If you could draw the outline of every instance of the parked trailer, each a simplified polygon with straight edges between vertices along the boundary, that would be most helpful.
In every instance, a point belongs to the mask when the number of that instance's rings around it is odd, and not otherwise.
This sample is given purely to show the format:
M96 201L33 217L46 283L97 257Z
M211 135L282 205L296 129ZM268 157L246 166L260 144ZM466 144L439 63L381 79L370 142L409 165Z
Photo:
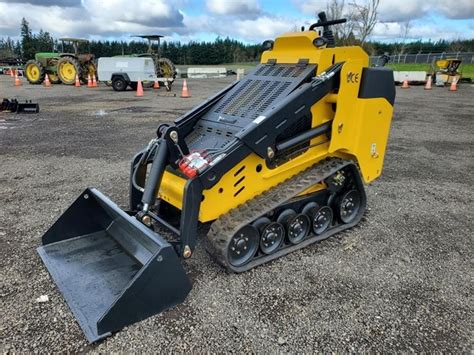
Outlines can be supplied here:
M124 91L129 86L135 90L139 80L143 82L151 82L158 81L163 83L169 91L171 87L172 79L157 77L155 73L155 66L152 58L142 57L103 57L98 59L98 75L99 81L107 82L111 82L112 86L115 91Z

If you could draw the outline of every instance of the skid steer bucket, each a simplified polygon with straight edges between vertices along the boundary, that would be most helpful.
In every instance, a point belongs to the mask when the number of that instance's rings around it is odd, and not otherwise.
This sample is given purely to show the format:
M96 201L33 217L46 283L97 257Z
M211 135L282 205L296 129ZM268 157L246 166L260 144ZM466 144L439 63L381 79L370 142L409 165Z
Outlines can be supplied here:
M46 233L42 238L43 246L38 248L38 252L89 341L93 342L108 336L114 331L181 303L185 300L191 288L190 282L173 247L162 237L125 212L96 189L91 188L85 190L78 198Z
M18 114L23 113L39 113L39 104L37 103L33 103L30 101L31 102L19 103L18 104L17 111L16 111Z

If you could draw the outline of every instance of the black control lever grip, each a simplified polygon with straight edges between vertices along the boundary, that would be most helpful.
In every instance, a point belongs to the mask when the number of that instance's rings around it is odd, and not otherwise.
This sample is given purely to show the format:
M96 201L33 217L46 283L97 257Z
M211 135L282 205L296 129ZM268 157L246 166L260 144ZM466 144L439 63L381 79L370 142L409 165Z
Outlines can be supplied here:
M314 28L319 27L324 27L337 24L341 24L347 22L347 19L338 19L336 20L332 20L323 22L319 22L312 24L309 28L309 30L314 30Z

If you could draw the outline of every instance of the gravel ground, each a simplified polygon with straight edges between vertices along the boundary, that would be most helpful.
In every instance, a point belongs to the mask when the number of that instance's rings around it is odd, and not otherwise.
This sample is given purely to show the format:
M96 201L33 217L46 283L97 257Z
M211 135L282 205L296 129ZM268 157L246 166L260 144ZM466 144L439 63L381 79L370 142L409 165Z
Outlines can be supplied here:
M120 351L247 351L258 352L295 351L416 351L469 352L473 350L473 240L472 236L473 178L474 86L462 85L456 94L437 87L428 92L419 87L397 91L397 103L383 175L378 181L367 187L369 210L360 225L338 236L246 273L230 276L213 262L200 245L185 266L193 281L193 288L186 302L171 310L128 327L98 344L89 345L35 251L41 236L54 221L87 186L95 186L124 208L127 204L129 159L152 138L159 122L172 120L230 82L233 78L187 81L193 98L157 97L156 91L146 90L144 98L135 98L133 92L116 93L105 87L93 89L56 86L51 89L24 84L20 89L12 87L10 77L0 77L0 96L37 100L41 106L41 114L18 116L0 113L0 296L1 314L0 323L1 351L56 351L87 352ZM41 304L35 301L40 295L49 295L49 301ZM176 93L182 84L177 81Z

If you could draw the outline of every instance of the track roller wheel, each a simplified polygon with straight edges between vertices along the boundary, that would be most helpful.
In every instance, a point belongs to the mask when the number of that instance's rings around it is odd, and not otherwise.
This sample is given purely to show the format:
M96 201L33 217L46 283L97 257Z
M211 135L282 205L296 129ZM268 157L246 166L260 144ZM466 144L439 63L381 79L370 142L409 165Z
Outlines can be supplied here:
M332 209L328 206L318 206L318 204L314 202L310 202L305 206L304 211L309 217L311 221L313 231L316 235L320 235L326 231L330 226L332 221L333 215Z
M228 246L228 258L229 262L232 266L237 267L241 266L247 263L252 259L256 252L258 248L259 244L259 234L257 228L251 225L246 225L240 229L232 238Z
M278 222L272 222L267 218L263 217L254 222L253 225L259 230L260 234L260 248L263 253L268 255L276 251L283 241L285 236L285 230L282 224Z
M333 216L333 214L332 209L328 206L321 206L316 212L312 219L313 227L313 231L316 235L320 235L321 234L328 229L331 224Z
M304 214L297 214L293 209L287 209L282 212L278 217L278 221L284 225L286 229L287 235L289 242L293 244L297 244L301 242L309 233L311 224L309 218Z
M340 220L344 223L351 223L357 216L359 212L361 205L361 198L360 194L357 190L353 189L343 194L340 198L337 205L337 209Z

